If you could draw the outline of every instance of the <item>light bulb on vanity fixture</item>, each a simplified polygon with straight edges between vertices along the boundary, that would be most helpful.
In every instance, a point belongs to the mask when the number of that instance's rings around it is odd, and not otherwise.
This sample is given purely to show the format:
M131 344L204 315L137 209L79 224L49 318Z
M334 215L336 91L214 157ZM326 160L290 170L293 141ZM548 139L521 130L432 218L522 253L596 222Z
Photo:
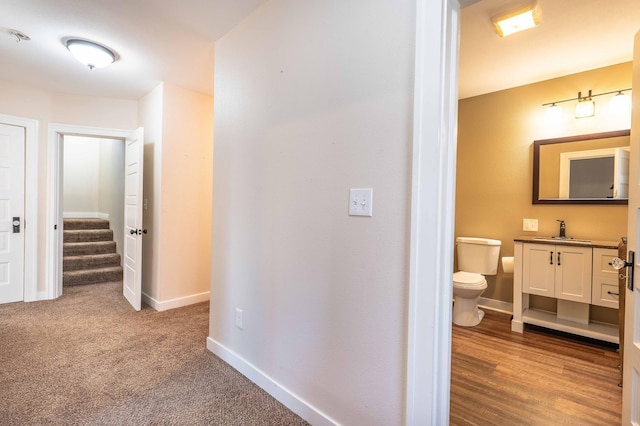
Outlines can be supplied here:
M561 106L555 103L553 103L545 110L545 115L548 121L557 121L562 118L563 114L563 111Z
M623 93L623 91L619 91L618 93L611 98L609 105L609 110L611 114L628 114L631 110L631 97L627 94Z
M588 96L582 97L581 92L578 92L578 103L575 109L575 118L582 118L591 117L595 115L595 104L592 98L592 92L590 89Z
M78 61L88 66L90 69L106 67L117 60L117 54L112 50L102 45L92 41L75 38L69 38L64 42L67 48Z

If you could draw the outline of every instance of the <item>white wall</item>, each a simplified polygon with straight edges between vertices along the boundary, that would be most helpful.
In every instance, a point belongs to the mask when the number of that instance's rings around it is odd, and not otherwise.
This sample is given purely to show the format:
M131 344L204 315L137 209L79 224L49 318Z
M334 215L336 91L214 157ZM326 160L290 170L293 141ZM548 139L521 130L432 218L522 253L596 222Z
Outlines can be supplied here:
M207 346L249 376L262 376L313 408L304 415L315 425L333 421L341 424L394 425L403 423L403 408L407 299L415 18L415 0L380 0L372 1L275 0L268 2L216 43L214 192L210 337ZM374 189L373 218L347 216L348 188L370 187ZM243 330L235 327L235 308L243 309Z
M98 141L79 137L69 136L64 138L64 161L63 188L63 208L65 213L99 213L100 176L100 145Z
M121 256L124 242L124 195L125 173L125 144L123 140L104 139L100 139L99 148L100 155L99 174L99 180L100 184L98 196L98 211L108 215L110 224L110 228L114 233L114 239L117 251Z
M109 220L116 244L117 252L122 255L122 250L124 226L124 193L125 153L124 142L120 140L72 136L65 136L64 141L63 206L65 217L76 217L80 214L99 215L106 215Z
M138 102L134 100L92 97L55 93L41 89L17 84L8 81L0 80L0 114L26 118L38 120L39 127L38 148L38 221L37 225L38 243L38 291L43 294L46 283L46 228L47 200L46 196L47 180L47 158L48 154L47 137L47 128L50 123L67 124L122 129L135 129L137 125L137 114Z

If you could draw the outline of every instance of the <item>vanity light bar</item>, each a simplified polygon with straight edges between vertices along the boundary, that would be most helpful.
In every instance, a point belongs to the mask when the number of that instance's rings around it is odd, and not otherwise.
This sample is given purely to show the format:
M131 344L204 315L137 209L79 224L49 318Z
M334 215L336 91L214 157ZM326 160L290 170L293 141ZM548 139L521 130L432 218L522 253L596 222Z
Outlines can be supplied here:
M560 103L568 102L573 101L583 101L590 100L594 97L613 94L621 94L624 92L632 90L632 88L628 88L624 89L617 90L596 94L592 94L592 92L590 89L588 95L582 96L582 92L578 92L578 97L574 98L561 100L547 103L543 103L542 106L554 106Z

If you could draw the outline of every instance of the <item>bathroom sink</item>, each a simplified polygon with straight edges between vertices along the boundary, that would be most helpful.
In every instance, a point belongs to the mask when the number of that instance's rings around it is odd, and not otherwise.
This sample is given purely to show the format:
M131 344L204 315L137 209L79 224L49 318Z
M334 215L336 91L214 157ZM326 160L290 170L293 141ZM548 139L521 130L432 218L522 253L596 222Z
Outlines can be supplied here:
M576 239L569 237L533 237L534 240L550 242L574 243L588 243L592 242L590 240Z

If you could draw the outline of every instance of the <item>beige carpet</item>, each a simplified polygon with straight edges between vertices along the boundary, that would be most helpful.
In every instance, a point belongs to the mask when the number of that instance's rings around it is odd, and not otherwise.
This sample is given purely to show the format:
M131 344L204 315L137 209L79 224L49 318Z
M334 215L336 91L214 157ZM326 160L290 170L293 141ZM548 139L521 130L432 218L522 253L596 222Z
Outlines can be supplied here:
M141 312L134 312L121 295L121 282L64 288L64 296L53 301L0 305L0 425L307 425L305 422L210 352L205 347L208 330L208 302L163 312L157 312L145 306Z

